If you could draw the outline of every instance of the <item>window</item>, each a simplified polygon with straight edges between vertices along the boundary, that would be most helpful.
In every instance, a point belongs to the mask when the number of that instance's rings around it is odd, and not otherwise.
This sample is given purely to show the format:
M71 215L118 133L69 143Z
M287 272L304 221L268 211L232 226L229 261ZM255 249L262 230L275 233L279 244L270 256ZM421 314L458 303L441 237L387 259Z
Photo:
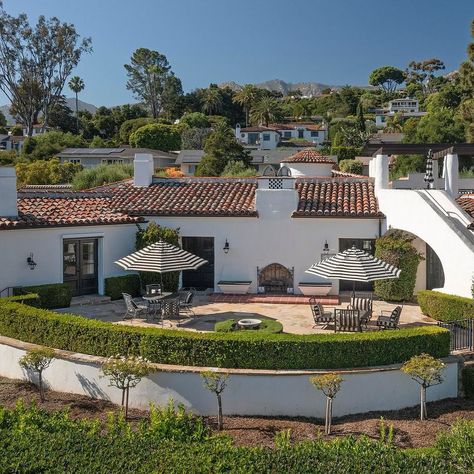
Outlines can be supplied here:
M70 163L77 164L81 164L81 159L79 158L72 158L65 160Z
M291 135L291 131L284 131L283 135L285 139L286 138L291 138L292 134Z
M319 136L319 132L317 131L311 131L311 137L317 137Z
M241 138L245 138L246 136L246 134L245 133L241 133Z
M198 166L194 165L189 165L188 168L188 173L194 175L196 171L196 167Z
M263 141L270 141L270 134L266 133L265 133L261 135L263 136L262 137Z
M299 139L303 139L304 137L304 129L298 129L298 137Z
M124 160L122 159L102 159L102 164L110 165L117 164L123 164L124 162Z

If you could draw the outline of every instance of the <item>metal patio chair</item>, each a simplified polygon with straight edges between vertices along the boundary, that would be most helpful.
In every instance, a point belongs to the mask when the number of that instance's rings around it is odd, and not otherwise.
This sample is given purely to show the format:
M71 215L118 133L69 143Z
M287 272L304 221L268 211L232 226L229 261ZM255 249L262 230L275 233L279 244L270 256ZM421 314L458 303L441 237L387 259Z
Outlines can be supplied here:
M380 330L391 329L398 329L400 317L402 312L403 306L398 306L391 311L383 310L382 309L381 313L376 322L376 324Z
M126 313L123 319L132 319L144 315L147 319L149 311L149 307L147 304L135 302L130 294L122 293L123 298L125 302L126 308Z
M319 303L315 297L311 297L309 301L313 317L314 322L313 329L319 325L323 325L323 329L327 327L329 323L333 322L333 314L330 312L324 311L324 307Z

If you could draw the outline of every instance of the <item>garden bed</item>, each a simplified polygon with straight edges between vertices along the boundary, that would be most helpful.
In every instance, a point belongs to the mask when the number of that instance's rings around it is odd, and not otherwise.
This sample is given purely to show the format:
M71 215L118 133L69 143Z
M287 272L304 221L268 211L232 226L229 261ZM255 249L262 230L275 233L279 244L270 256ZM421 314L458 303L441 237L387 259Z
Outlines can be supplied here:
M236 445L255 446L273 446L275 434L291 428L292 440L297 441L315 439L319 431L324 439L332 439L347 435L359 436L364 434L376 440L380 438L380 418L384 418L386 426L394 425L394 443L401 448L433 446L438 432L447 431L459 418L474 420L474 400L458 399L451 399L427 404L429 419L425 422L420 422L417 418L420 413L417 407L394 411L374 412L363 415L349 416L334 419L333 432L329 437L322 435L324 428L323 420L317 419L303 418L248 417L224 416L224 433L230 436ZM52 411L68 409L71 417L75 419L84 418L106 420L108 412L118 412L120 407L107 401L94 399L84 396L48 391L45 403L40 403L38 391L34 385L23 381L0 378L0 406L12 409L21 398L27 404L34 402L43 410ZM131 409L129 413L132 423L149 416L146 411ZM208 425L215 428L215 417L204 418Z

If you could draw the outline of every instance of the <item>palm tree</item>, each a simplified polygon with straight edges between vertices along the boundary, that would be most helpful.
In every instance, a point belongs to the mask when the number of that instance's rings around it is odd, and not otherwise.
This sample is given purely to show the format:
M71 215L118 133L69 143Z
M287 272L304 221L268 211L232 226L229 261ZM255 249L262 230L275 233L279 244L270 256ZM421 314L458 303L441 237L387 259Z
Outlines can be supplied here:
M223 101L220 89L216 86L211 86L205 90L201 102L201 107L203 112L209 114L207 115L217 114L222 111Z
M259 124L263 124L267 127L270 122L275 122L281 118L281 111L280 106L276 100L268 96L261 98L253 108L251 112L251 116L252 122Z
M234 103L241 105L244 109L246 117L246 126L250 125L249 124L249 120L250 110L253 104L257 98L257 89L254 85L250 84L246 84L236 93L232 99Z
M78 106L78 93L84 90L85 86L84 81L78 76L73 76L70 80L68 84L69 88L75 93L76 118L76 130L78 134L79 132L79 127Z

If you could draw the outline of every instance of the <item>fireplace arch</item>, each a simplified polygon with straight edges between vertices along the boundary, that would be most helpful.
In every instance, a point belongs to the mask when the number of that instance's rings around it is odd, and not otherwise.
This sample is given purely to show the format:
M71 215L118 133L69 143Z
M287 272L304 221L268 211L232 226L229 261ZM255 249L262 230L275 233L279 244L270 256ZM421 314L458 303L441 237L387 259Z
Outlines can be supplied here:
M273 263L261 268L257 268L258 280L258 293L283 294L293 293L294 289L294 268L288 268L278 263Z

